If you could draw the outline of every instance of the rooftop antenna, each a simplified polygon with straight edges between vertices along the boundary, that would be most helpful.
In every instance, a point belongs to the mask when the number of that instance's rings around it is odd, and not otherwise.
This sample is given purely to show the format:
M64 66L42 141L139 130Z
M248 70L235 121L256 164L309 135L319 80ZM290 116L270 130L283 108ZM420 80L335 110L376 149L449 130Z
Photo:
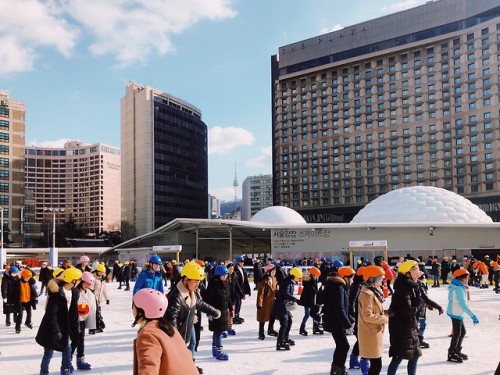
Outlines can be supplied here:
M237 173L236 162L235 164L235 175L233 183L234 188L235 192L235 202L237 199L237 187L239 186L237 178Z

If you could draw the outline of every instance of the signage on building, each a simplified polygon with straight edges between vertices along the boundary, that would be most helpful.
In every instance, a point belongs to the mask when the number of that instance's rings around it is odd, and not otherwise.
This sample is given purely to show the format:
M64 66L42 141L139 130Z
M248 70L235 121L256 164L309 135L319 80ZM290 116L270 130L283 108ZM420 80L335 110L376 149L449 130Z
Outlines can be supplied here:
M182 245L170 245L166 246L153 246L153 252L161 252L182 251Z
M332 232L328 229L272 229L271 236L271 248L272 252L301 252L314 250L315 251L332 251Z
M349 241L349 247L352 248L357 248L368 247L366 248L373 247L386 247L387 245L387 241L385 240L379 240L375 241Z

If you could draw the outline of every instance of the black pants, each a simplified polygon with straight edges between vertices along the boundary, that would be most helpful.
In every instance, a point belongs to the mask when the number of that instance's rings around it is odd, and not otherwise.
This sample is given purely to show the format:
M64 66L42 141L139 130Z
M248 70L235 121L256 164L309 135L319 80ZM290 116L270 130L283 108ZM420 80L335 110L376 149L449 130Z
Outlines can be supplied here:
M451 318L452 322L452 325L453 335L451 339L450 348L448 349L455 351L460 351L462 344L463 339L466 333L466 330L463 321L457 319Z
M45 281L41 283L41 288L39 294L41 296L46 288L47 286L47 281L46 283ZM47 295L47 291L46 289L46 293Z
M280 328L278 334L278 342L280 342L284 341L288 339L292 324L292 315L287 311L286 315L283 317L279 318L280 326Z
M24 303L25 302L21 303L22 306L20 311L17 315L14 315L16 327L15 326L16 330L20 330L23 318L23 310L26 310L26 319L25 323L27 324L31 324L32 314L32 307L30 302Z
M333 364L339 367L343 368L345 365L347 356L350 346L345 333L333 333L332 331L332 336L335 342L336 347L333 354Z
M79 324L80 326L79 339L77 344L71 343L71 346L72 350L71 354L73 357L76 348L77 354L77 358L80 358L84 356L85 342L84 343L85 335L85 321L80 321Z
M381 371L382 367L382 360L380 356L379 358L371 359L369 359L370 363L370 367L368 373L368 375L379 375Z

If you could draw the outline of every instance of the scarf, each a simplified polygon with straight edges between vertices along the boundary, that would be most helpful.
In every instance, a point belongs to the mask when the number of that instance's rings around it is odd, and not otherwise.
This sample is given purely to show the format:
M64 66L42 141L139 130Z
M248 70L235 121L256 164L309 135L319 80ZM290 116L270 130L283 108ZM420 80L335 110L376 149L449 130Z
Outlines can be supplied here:
M380 288L375 287L373 286L369 286L368 289L372 291L377 298L378 298L381 303L384 303L385 299L380 289Z

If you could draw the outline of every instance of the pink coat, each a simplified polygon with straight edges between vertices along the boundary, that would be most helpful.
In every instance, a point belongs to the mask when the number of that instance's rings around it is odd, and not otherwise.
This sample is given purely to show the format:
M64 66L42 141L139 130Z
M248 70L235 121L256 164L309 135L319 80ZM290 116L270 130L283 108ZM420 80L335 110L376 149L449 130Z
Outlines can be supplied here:
M382 357L383 351L383 338L386 324L388 323L388 317L384 315L383 306L380 300L375 296L374 292L369 289L365 286L363 286L358 298L358 339L360 356L364 358L369 358L373 359Z
M136 340L134 340L134 362L133 375L198 375L199 373L193 361L192 356L179 332L175 329L174 335L170 337L158 327L158 323L155 320L148 323L139 330Z

